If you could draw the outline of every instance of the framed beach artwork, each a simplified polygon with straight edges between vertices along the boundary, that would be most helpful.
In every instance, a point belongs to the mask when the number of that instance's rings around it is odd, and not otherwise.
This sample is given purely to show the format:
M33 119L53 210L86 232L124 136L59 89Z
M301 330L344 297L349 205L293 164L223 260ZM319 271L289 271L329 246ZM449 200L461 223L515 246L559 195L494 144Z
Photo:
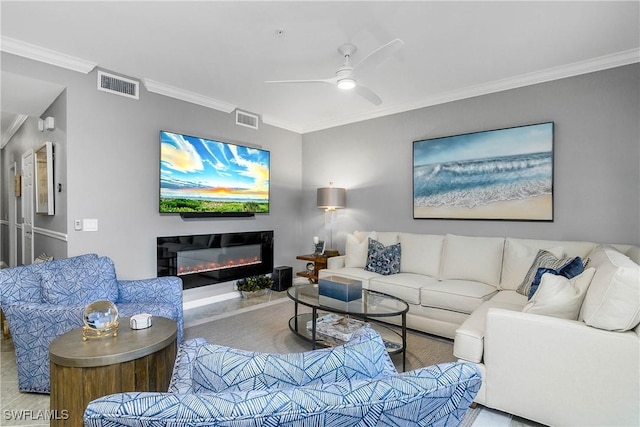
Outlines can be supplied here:
M413 205L414 219L451 219L537 221L553 221L553 154L554 122L544 123L437 138L413 141Z

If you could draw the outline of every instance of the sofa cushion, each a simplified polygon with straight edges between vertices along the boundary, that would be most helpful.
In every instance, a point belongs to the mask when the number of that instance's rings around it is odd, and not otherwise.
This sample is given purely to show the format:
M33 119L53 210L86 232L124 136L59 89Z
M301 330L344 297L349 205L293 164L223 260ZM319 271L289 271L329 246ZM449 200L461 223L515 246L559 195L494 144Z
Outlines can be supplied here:
M97 258L80 256L48 262L47 267L40 270L43 301L50 304L61 305L76 305L87 304L97 300L105 299L116 303L118 296L118 287L114 265L111 259L107 257Z
M501 290L491 298L491 301L495 301L495 302L512 304L517 305L521 308L527 303L527 297L522 295L518 293L514 290Z
M561 275L557 275L550 273L546 273L542 276L540 284L538 288L529 301L521 311L525 312L573 320L577 320L579 315L581 306L592 278L595 272L595 268L590 268L582 273L570 279Z
M495 298L485 302L469 316L461 326L456 330L454 342L454 356L465 361L479 363L483 360L486 317L488 310L492 308L496 308L517 311L522 309L522 302L526 301L521 295L518 297L507 298L502 300ZM504 292L498 292L498 296ZM514 294L515 292L505 291Z
M401 261L401 272L410 273L422 274L437 278L439 275L442 253L443 244L445 236L441 235L413 234L411 233L400 233L399 237L399 241L402 245L403 249Z
M375 231L370 233L366 234L362 241L355 233L347 235L345 246L345 267L349 267L364 268L367 262L368 250L368 238L377 239L377 235Z
M564 253L564 247L557 242L544 241L540 240L506 238L505 242L501 282L500 289L516 290L522 282L536 257L539 250L544 249L559 258L563 257Z
M477 281L496 286L499 284L501 275L504 238L470 237L447 234L444 244L444 249L440 279L453 279Z
M370 280L369 285L369 289L391 295L401 299L410 304L420 304L420 291L423 286L427 286L433 283L437 283L438 279L423 275L408 273L400 273L390 276L379 276Z
M587 325L602 329L614 331L626 331L634 328L640 321L640 266L621 253L611 249L601 248L590 255L591 261L590 266L597 268L582 306L581 317Z
M373 239L369 238L368 241L368 251L367 262L365 266L365 270L375 272L384 275L396 274L400 272L401 252L401 247L400 243L387 246Z
M497 291L495 287L484 283L465 280L444 280L438 282L434 281L426 284L420 289L420 300L422 306L438 308L469 314L475 310L484 302L490 299Z

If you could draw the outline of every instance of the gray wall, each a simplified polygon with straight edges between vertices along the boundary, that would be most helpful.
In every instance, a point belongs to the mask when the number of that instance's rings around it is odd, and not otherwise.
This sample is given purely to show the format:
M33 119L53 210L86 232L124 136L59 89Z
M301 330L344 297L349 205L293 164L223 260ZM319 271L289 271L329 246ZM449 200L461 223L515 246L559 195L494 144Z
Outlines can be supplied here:
M96 87L96 71L86 75L69 71L8 54L2 52L2 70L61 84L66 87L67 131L66 164L66 193L67 201L66 224L69 256L90 252L109 256L115 261L118 278L128 279L152 277L156 275L156 236L259 230L275 230L275 265L290 265L302 248L300 247L301 135L262 124L258 131L235 125L235 116L147 92L141 84L140 99L134 100L98 91ZM159 133L162 129L236 142L259 145L271 152L271 212L251 219L207 219L185 220L176 215L159 215L158 210L159 186ZM74 232L73 220L98 218L99 228L97 232Z
M335 186L347 188L347 209L337 211L333 244L342 250L346 233L356 230L400 231L441 234L449 233L478 236L500 236L640 244L640 138L638 121L640 116L640 66L636 64L613 69L454 102L303 135L303 241L324 233L323 213L315 207L315 189L333 181ZM550 223L502 221L414 220L412 206L412 142L418 140L544 122L555 121L554 160L554 187L555 219Z

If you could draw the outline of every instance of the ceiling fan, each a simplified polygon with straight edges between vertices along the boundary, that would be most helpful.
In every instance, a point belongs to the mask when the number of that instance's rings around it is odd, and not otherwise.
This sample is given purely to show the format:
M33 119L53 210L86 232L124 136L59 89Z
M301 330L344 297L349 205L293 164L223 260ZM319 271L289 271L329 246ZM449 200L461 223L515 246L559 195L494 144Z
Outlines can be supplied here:
M376 105L380 105L383 101L372 90L358 83L356 77L364 69L376 66L404 46L404 42L399 39L395 39L390 42L382 46L375 50L355 65L351 65L350 59L357 50L355 45L348 43L343 45L338 48L338 52L344 57L344 62L341 68L336 71L335 77L324 79L295 80L266 81L266 83L327 83L336 85L340 88L345 90L354 89L356 93Z

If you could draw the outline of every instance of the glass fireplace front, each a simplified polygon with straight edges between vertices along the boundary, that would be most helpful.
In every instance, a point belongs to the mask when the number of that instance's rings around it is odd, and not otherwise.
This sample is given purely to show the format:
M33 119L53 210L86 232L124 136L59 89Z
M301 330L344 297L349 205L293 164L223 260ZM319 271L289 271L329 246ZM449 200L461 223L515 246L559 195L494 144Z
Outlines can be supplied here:
M183 288L186 289L228 281L260 274L270 274L273 269L273 231L263 231L259 232L250 232L157 237L157 276L179 276L183 282Z

